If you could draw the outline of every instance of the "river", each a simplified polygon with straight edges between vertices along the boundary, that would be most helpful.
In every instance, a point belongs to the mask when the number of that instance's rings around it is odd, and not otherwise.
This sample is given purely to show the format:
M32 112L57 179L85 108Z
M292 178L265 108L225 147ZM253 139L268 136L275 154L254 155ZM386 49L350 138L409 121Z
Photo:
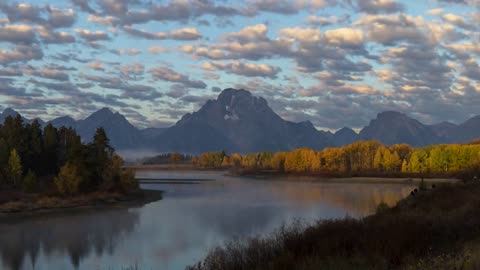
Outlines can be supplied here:
M187 172L139 171L136 177L143 180L142 188L165 190L163 200L134 208L119 208L103 210L76 211L72 213L53 214L0 224L0 269L41 269L93 269L118 270L130 268L147 269L178 270L201 259L211 249L233 239L272 233L283 224L289 224L299 219L305 222L311 222L322 219L364 216L374 212L377 205L383 201L391 205L408 195L413 188L413 184L373 183L331 183L317 182L307 178L274 179L264 180L225 176L223 172Z

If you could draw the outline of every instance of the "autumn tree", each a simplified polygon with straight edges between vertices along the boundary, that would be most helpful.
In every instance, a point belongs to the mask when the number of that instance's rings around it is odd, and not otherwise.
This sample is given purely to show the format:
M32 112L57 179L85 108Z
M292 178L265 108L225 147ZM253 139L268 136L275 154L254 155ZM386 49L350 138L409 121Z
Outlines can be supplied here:
M63 195L75 195L79 193L81 184L83 180L78 167L74 164L69 162L62 167L58 175L54 180L54 183L59 193Z

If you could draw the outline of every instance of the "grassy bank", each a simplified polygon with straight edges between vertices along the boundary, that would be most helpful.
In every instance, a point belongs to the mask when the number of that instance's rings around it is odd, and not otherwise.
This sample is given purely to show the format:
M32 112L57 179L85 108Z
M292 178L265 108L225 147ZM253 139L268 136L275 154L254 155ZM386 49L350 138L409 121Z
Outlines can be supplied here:
M480 241L480 183L442 184L433 189L422 191L401 201L394 207L380 206L376 214L360 219L348 219L321 221L313 225L295 224L279 230L275 233L266 237L233 242L214 250L201 262L186 269L193 270L253 270L273 269L277 270L298 269L304 270L317 269L480 269L480 261L479 247Z
M57 195L15 193L13 192L8 194L8 200L0 203L0 219L5 218L19 217L43 214L51 212L59 212L68 210L106 207L122 207L126 206L139 205L159 200L162 198L162 192L153 190L139 190L137 191L128 193L108 192L97 192L69 197L55 196Z

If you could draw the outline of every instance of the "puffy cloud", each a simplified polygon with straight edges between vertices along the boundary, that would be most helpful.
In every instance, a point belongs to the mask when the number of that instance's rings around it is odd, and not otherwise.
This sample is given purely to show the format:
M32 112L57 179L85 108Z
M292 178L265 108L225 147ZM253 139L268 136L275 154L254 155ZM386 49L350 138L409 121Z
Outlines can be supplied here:
M288 0L252 0L246 3L246 8L244 11L245 14L251 16L256 15L261 12L267 12L288 15L296 14L303 10L315 11L314 10L327 7L336 5L337 1L335 0L298 0L294 1Z
M138 80L136 79L141 79L145 71L145 67L143 64L137 63L133 63L131 64L123 65L119 67L119 70L122 77L128 79L133 79Z
M364 38L363 32L359 29L345 28L337 28L339 29L327 30L325 33L325 37L328 43L334 45L342 47L356 47L363 46Z
M23 75L22 71L18 68L9 67L5 67L5 68L0 69L0 76L19 76Z
M34 68L29 67L29 68L23 70L23 73L28 75L40 77L54 80L63 81L69 81L69 75L66 73L62 71L48 68L44 68L40 69Z
M348 3L353 6L359 11L368 13L372 14L385 13L394 13L403 11L405 8L405 6L395 0L363 0L359 1L351 0L347 0Z
M141 54L141 51L133 48L129 48L131 49L124 49L112 50L111 52L118 55L124 55L135 56Z
M0 26L0 41L5 41L13 43L17 43L30 44L36 42L36 38L35 33L32 27L28 25L22 24L16 24L10 25Z
M99 61L92 61L94 62L90 62L88 65L89 68L99 71L104 71L105 69L104 63Z
M223 36L224 39L230 41L237 41L243 43L249 42L253 41L264 40L268 39L266 35L268 31L268 27L264 24L257 24L259 25L248 26L244 28L237 32L229 33Z
M446 45L447 50L448 49L455 54L460 58L469 58L471 55L476 56L480 56L480 43L466 42L464 43L457 43Z
M158 66L160 67L151 68L149 71L153 78L158 80L162 80L172 82L180 83L187 88L195 88L204 89L208 86L202 81L196 80L190 80L189 76L178 73L171 69L171 68L163 66Z
M107 33L106 33L102 31L91 31L87 29L75 29L75 32L85 40L91 42L105 40L110 40L110 38Z
M160 46L153 46L148 48L148 51L153 54L162 53L168 51L168 49L164 47Z
M0 64L7 64L17 62L26 62L32 60L38 60L43 58L43 53L40 47L33 45L29 46L23 45L18 45L12 50L6 50L0 49Z
M52 28L59 28L68 27L72 26L75 22L76 19L74 10L73 9L69 9L63 10L53 7L48 6L47 8L49 15L47 22L47 25Z
M16 22L20 22L41 23L45 21L41 16L42 8L31 5L30 4L22 3L16 4L18 3L10 4L10 5L6 2L0 4L0 8L7 16L10 22L14 23Z
M307 17L306 21L308 24L320 26L326 26L339 24L348 22L350 19L350 15L347 14L340 17L334 16L318 16L312 15L308 17Z
M80 10L93 14L94 14L97 12L90 6L89 1L90 0L70 0L71 3L76 6L80 8Z
M38 33L41 38L42 41L47 44L59 44L74 43L76 40L74 36L66 32L60 31L59 32L53 31L43 27L39 27L37 30Z
M92 14L88 16L87 20L88 22L92 22L100 25L111 26L117 25L119 23L120 19L116 17L112 16L99 16Z
M466 22L463 17L451 13L447 13L442 16L443 20L450 23L462 28L469 29L471 29L473 26Z
M393 45L405 41L413 43L424 43L428 41L429 37L422 29L422 25L424 25L424 21L422 17L414 17L403 14L396 15L366 15L361 17L354 25L360 26L365 29L366 33L367 39L385 45Z
M196 40L201 38L202 36L199 31L195 28L186 28L175 30L168 32L164 32L152 33L141 30L136 29L130 26L124 26L123 29L124 31L133 36L140 37L148 39L156 39L161 40L165 39L184 40Z
M427 11L427 14L434 16L436 16L441 14L445 11L444 10L443 8L435 8L437 9L432 9Z
M0 8L7 16L10 22L22 22L35 23L51 29L67 27L71 27L75 22L76 18L74 10L70 8L64 10L49 6L50 5L42 6L35 6L28 4L23 3L19 4L6 4L0 4Z
M235 62L226 62L228 63L220 62L205 62L202 66L203 69L212 70L221 70L226 72L249 77L263 77L276 78L278 73L282 70L279 68L264 64L259 64L239 62L233 61Z
M201 17L201 16L205 15L222 16L220 17L238 15L240 14L239 9L225 5L217 5L214 1L206 0L208 1L196 0L189 1L179 0L175 0L164 4L154 4L152 3L148 5L147 9L133 10L129 10L120 15L121 23L125 25L144 23L151 21L186 21ZM117 11L123 7L119 4ZM118 15L118 12L112 12Z
M292 28L284 28L279 31L280 35L302 42L317 42L321 40L322 38L322 34L320 30L321 29L313 28L308 28L294 27Z
M396 79L388 82L401 91L449 91L453 81L452 69L447 64L446 59L441 56L436 50L430 47L418 46L402 46L388 50L385 55L386 61L391 67L392 71L397 75L391 78Z

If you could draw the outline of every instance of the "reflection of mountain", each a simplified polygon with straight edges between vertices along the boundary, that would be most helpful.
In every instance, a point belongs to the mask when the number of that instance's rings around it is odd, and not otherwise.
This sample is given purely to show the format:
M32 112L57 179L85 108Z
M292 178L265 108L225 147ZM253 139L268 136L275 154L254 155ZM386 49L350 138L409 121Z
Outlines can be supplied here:
M33 219L29 222L0 224L0 256L1 256L5 269L18 270L25 267L24 263L29 257L33 268L35 270L36 260L41 251L47 255L55 253L70 257L72 267L78 268L83 258L95 251L96 255L109 254L113 254L116 245L125 234L132 232L139 220L139 216L137 212L132 212L125 209L109 211L99 211L84 213L72 214L64 216L54 216L47 218L37 218Z

